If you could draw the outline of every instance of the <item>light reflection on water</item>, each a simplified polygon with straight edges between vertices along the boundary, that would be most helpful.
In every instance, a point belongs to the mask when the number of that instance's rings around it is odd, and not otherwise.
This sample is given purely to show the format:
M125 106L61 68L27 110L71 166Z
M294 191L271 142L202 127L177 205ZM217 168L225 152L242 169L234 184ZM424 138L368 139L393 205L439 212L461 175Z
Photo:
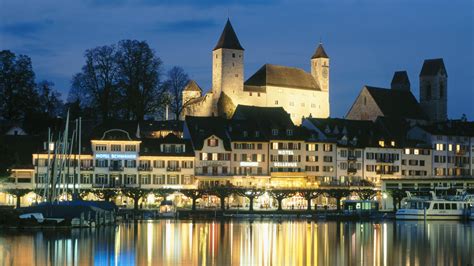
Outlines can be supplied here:
M135 223L124 223L114 227L87 229L36 231L15 231L1 230L0 235L0 265L191 265L467 265L474 262L474 223L438 222L429 222L425 225L419 222L352 223L292 221L273 222L269 220L247 221L189 221L161 220Z

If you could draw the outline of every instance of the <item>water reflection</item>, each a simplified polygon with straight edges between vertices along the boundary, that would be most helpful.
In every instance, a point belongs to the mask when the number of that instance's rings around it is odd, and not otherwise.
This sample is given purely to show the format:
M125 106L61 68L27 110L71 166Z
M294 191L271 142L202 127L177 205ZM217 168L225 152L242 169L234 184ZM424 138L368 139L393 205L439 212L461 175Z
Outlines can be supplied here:
M474 245L474 224L447 222L430 222L426 224L415 222L353 223L290 221L275 222L270 220L246 221L185 221L161 220L157 221L119 224L120 226L86 230L12 231L3 230L0 234L0 265L184 265L353 265L467 265L474 262L471 252Z

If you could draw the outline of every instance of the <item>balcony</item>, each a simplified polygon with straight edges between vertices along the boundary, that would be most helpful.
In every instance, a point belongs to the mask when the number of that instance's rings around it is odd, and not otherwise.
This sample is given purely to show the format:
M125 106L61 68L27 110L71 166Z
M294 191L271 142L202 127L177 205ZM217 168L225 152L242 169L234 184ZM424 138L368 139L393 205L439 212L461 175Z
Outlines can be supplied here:
M386 171L380 170L376 170L376 174L381 175L393 175L395 172L392 170Z
M138 169L138 171L143 171L150 172L154 169L150 166L140 166L136 169Z
M357 160L356 156L352 155L349 155L348 158L349 161L356 161Z
M455 154L457 155L455 156L464 156L466 154L466 150L456 150Z
M348 173L353 173L354 175L357 171L357 169L355 168L349 167L347 170Z
M121 166L110 166L109 169L109 171L119 172L124 170L125 169Z
M378 163L394 163L394 159L390 158L377 158L376 161Z
M181 168L177 167L167 167L167 171L170 172L180 172L181 170Z
M80 169L82 171L94 171L94 166L81 166Z

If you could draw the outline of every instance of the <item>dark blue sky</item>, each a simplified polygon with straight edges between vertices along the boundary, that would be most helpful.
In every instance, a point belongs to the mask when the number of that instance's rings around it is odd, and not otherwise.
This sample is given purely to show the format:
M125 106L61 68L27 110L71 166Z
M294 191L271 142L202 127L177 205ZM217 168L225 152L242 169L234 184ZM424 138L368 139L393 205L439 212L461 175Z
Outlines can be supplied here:
M331 117L343 117L364 84L388 88L394 71L408 70L413 92L418 99L418 75L424 59L443 57L448 71L449 118L458 118L465 112L470 120L474 119L474 0L451 0L447 1L427 0L343 0L339 1L323 0L254 1L220 0L173 1L131 0L40 1L0 0L0 49L9 49L17 53L27 54L32 58L37 78L52 80L63 94L67 95L72 75L79 71L84 62L83 54L86 49L102 45L115 43L122 39L146 40L162 59L167 69L175 65L182 66L199 85L207 90L211 85L211 52L223 28L228 15L245 50L245 78L250 77L262 64L269 63L300 67L309 71L310 58L321 37L331 61Z

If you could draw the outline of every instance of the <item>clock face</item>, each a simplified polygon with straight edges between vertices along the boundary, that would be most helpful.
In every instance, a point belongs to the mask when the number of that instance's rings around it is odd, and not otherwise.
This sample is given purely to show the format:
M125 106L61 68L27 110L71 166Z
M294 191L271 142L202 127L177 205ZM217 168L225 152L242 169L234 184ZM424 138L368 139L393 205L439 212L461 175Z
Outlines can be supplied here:
M328 72L327 68L323 68L322 73L323 77L326 78L327 78L328 74Z

